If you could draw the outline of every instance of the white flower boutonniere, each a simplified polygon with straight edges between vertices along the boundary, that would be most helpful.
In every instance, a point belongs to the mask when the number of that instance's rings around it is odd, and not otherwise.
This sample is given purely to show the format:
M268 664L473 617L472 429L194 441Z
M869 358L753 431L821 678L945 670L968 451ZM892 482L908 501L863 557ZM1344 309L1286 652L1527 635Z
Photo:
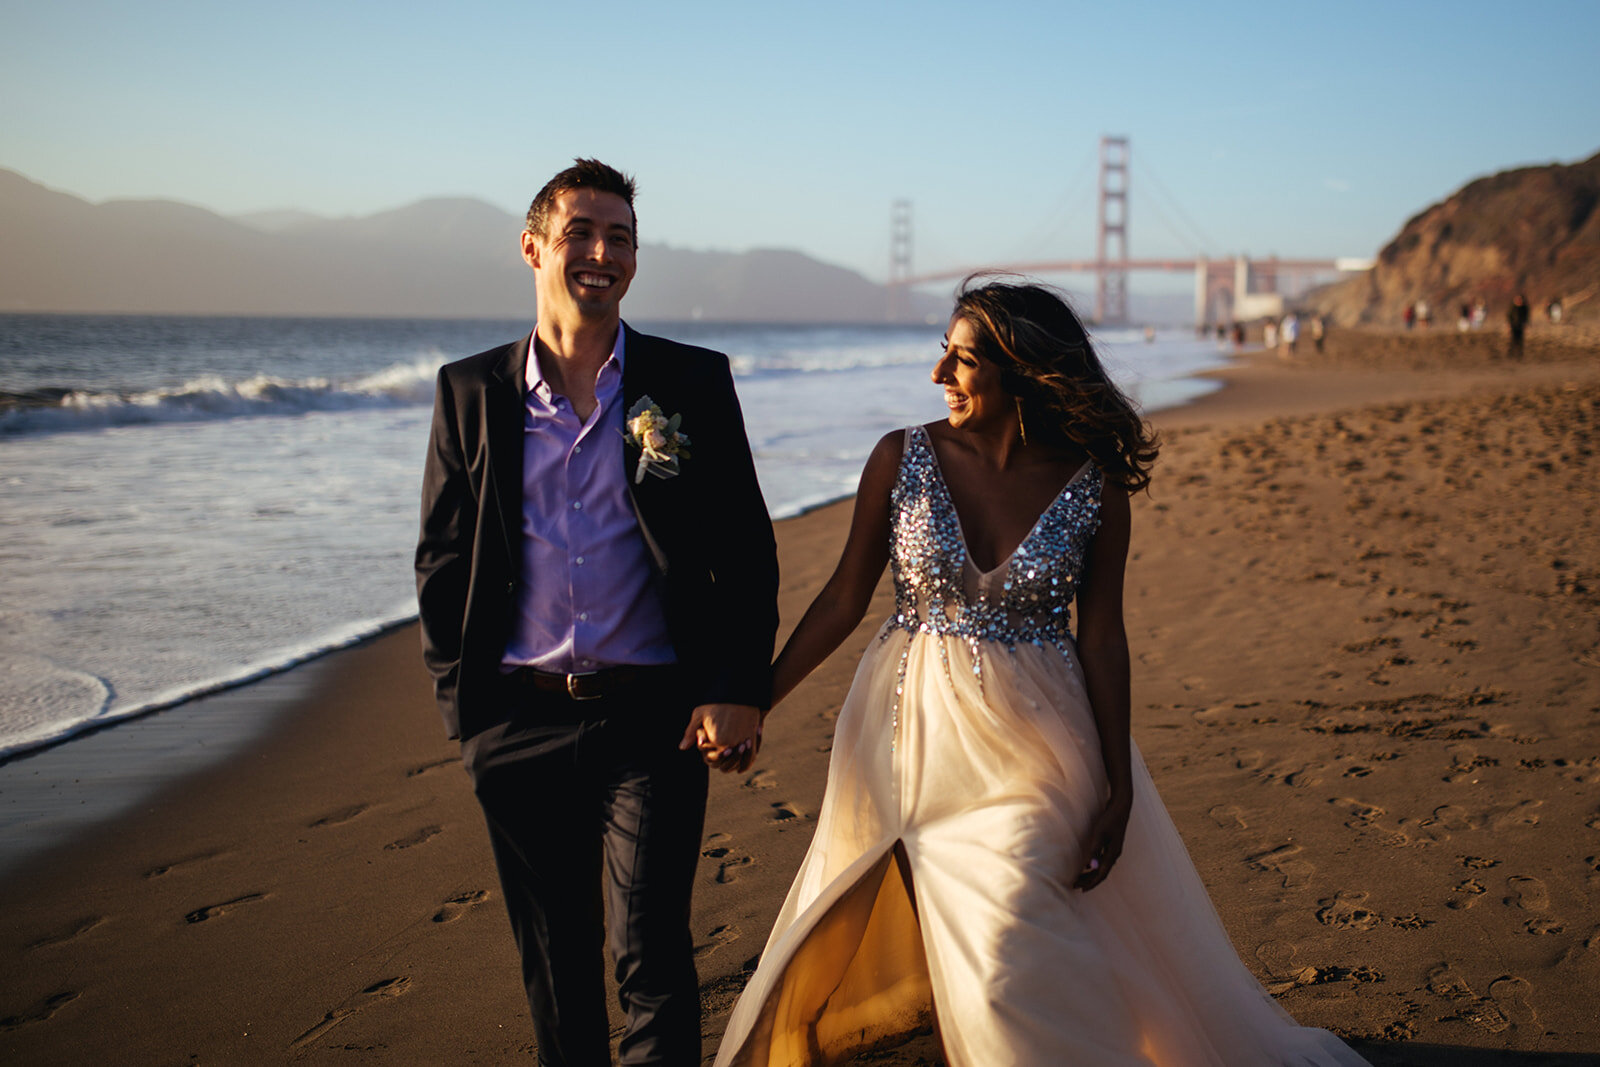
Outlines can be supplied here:
M638 449L640 453L634 476L635 485L641 483L647 473L663 479L675 476L680 472L680 462L689 458L689 437L680 431L681 415L677 414L667 417L649 395L641 396L626 415L624 438L627 444Z

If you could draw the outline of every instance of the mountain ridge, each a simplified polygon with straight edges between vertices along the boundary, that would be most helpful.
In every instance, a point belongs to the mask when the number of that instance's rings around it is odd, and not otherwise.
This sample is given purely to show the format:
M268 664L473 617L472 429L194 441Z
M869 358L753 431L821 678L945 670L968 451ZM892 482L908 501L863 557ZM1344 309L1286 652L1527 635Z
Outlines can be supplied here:
M533 279L516 247L523 219L472 197L435 197L365 216L329 219L290 209L231 218L191 204L161 199L89 201L44 186L15 171L0 168L0 233L6 237L0 261L0 312L206 314L480 318L525 317L534 311ZM630 318L665 321L701 318L729 322L883 322L888 305L888 290L854 271L790 250L755 249L745 252L694 251L647 243L640 247L640 268L627 299ZM913 293L916 317L942 313L949 305L941 298Z

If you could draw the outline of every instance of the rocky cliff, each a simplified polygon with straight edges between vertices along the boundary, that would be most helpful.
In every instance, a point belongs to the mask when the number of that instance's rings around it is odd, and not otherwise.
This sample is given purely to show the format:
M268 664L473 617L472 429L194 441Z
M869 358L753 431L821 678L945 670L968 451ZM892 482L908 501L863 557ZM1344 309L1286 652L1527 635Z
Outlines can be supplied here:
M1600 152L1581 163L1520 168L1478 179L1412 218L1381 252L1372 271L1328 287L1307 301L1340 324L1399 324L1405 305L1424 299L1433 310L1435 324L1453 324L1459 305L1484 299L1491 321L1498 322L1514 293L1524 292L1540 320L1549 301L1560 300L1567 319L1600 320L1600 169Z

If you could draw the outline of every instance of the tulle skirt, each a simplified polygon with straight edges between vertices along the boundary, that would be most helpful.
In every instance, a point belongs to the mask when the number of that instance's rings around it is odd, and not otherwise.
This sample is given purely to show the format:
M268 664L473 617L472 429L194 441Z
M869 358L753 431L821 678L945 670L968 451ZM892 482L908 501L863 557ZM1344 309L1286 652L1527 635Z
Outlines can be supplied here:
M1359 1065L1366 1062L1326 1031L1298 1026L1265 992L1238 959L1136 749L1133 756L1135 797L1123 854L1104 883L1088 893L1070 887L1084 861L1083 841L1107 794L1097 732L1075 655L1053 647L1006 646L886 628L868 648L838 719L826 792L813 841L778 918L756 972L732 1014L717 1065L837 1064L934 1021L951 1067L1034 1067Z

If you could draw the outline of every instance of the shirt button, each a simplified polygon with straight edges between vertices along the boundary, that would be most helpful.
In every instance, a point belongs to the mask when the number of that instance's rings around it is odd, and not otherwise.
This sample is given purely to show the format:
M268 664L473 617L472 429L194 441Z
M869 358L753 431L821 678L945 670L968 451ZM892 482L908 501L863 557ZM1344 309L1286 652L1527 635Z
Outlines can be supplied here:
M574 501L572 505L573 510L582 510L582 501Z
M580 612L578 616L580 621L588 621L589 616L587 612Z
M575 454L581 453L583 449L581 445L574 445L573 450Z
M584 564L585 560L584 556L579 556L575 558L575 563L580 566Z

